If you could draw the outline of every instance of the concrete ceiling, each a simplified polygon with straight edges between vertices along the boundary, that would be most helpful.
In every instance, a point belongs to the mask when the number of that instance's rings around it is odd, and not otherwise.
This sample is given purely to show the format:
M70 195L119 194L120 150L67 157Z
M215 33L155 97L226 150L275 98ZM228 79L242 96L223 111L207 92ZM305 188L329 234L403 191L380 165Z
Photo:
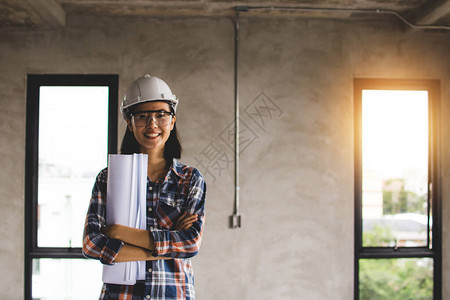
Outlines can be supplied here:
M0 28L18 27L33 28L63 27L66 23L66 17L72 14L111 16L116 17L128 17L132 16L147 17L194 16L210 17L219 16L235 16L236 7L243 11L241 15L275 16L280 17L287 16L317 18L399 18L398 14L414 24L425 25L450 25L450 0L286 0L264 1L257 0L241 1L211 0L169 0L163 1L147 0L8 0L0 0Z

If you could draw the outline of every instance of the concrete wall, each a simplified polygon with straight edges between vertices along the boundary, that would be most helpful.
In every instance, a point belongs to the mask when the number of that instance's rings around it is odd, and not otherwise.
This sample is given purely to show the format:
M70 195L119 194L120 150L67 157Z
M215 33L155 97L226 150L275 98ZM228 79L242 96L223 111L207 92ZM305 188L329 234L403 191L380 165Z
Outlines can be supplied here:
M226 129L234 122L233 50L233 25L229 19L113 19L70 16L66 28L55 30L3 30L0 34L0 160L2 168L0 175L0 263L0 299L23 299L25 113L26 75L30 73L114 73L120 75L120 98L132 79L147 72L165 79L180 99L178 122L184 148L183 162L198 166L208 180L207 221L202 249L194 261L198 299L353 299L353 115L352 82L355 77L408 78L427 78L440 79L442 84L443 151L444 277L444 295L450 295L450 208L447 203L450 193L450 163L447 158L450 153L450 126L446 118L449 114L450 62L448 56L450 41L448 33L429 32L425 33L409 32L397 23L362 23L326 20L288 19L241 19L240 81L241 113L245 149L241 156L241 209L243 228L236 230L228 230L227 223L233 207L233 164L220 163L224 170L202 169L197 160L205 159L204 152L212 145L231 160L233 155ZM270 118L252 119L250 114L264 100L274 109ZM121 122L119 134L121 138L125 127Z

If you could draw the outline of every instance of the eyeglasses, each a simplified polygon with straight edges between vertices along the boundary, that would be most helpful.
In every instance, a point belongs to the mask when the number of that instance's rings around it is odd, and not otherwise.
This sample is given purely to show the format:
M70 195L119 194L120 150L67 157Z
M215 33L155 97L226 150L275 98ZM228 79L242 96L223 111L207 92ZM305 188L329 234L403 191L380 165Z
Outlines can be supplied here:
M153 120L158 127L167 126L170 122L173 115L173 113L171 112L166 111L162 110L157 110L159 111L143 111L137 112L132 114L132 120L135 126L138 127L144 127L150 125L152 120Z

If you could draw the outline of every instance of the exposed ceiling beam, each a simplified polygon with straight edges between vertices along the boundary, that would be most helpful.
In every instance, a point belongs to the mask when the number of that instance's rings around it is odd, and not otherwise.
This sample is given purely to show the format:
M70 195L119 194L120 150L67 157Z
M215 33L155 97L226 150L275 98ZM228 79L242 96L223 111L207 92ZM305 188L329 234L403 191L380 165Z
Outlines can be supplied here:
M39 16L41 18L43 25L50 27L58 27L65 26L66 22L66 14L60 4L53 0L25 0Z
M423 25L427 25L434 24L438 23L439 20L450 14L450 0L446 0L442 1L435 1L435 5L431 7L427 7L426 9L420 10L424 12L416 16L416 21L415 23Z

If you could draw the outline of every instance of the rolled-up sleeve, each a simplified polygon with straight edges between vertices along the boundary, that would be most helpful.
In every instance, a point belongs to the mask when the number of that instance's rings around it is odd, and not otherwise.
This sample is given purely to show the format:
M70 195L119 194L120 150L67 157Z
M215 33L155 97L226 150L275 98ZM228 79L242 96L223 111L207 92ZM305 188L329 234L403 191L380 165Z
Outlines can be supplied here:
M205 218L206 183L198 170L194 169L189 185L187 199L187 209L190 214L197 214L198 219L189 229L185 230L152 229L151 231L154 241L157 255L162 256L176 258L189 258L194 256L199 252L203 234L203 229Z
M109 238L100 231L105 222L106 198L107 169L102 170L96 178L96 181L92 191L92 195L89 206L86 218L83 237L83 244L82 253L84 257L88 258L97 259L104 264L111 265L118 254L124 243L119 240Z

